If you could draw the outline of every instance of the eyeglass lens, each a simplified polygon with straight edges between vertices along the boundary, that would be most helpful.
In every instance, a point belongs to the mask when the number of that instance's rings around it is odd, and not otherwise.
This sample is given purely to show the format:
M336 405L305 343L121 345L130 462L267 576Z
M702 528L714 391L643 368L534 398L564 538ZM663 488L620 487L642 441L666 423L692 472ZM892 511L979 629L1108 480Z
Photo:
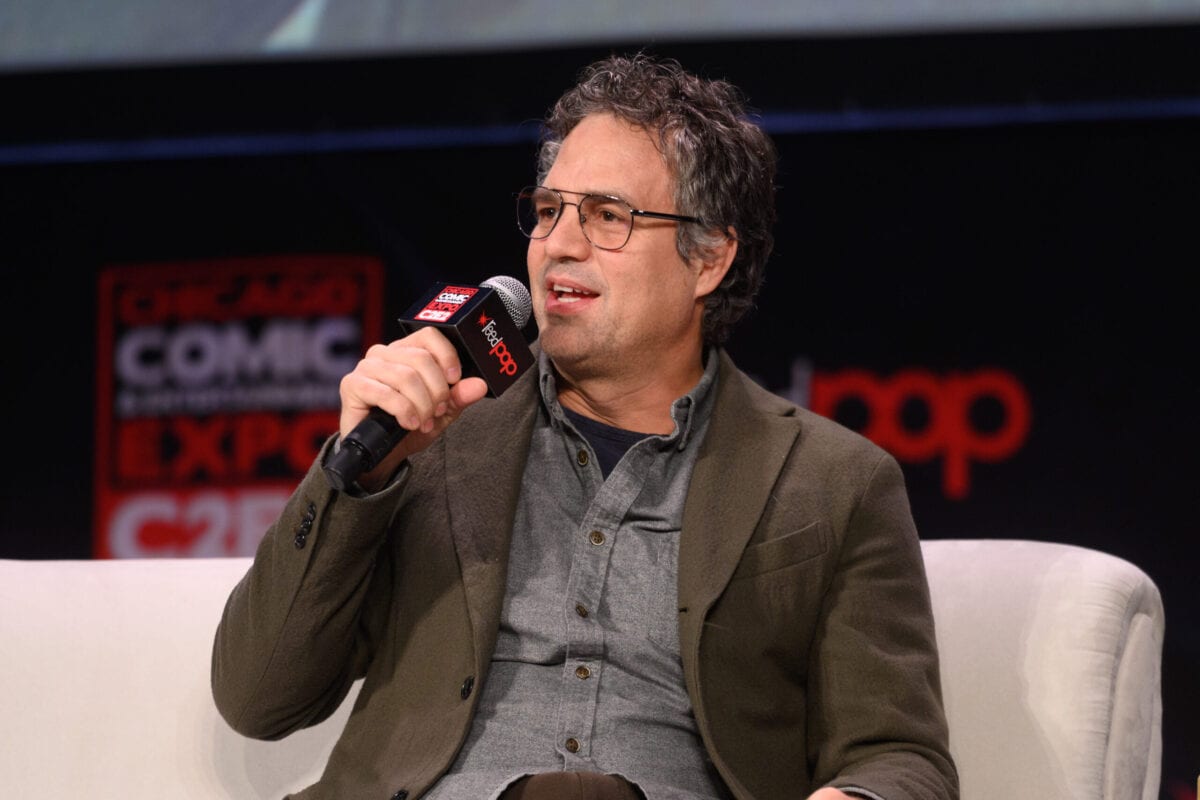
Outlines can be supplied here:
M563 213L565 206L577 206L579 218L584 234L592 244L603 249L620 249L628 241L632 227L633 216L628 205L617 199L596 195L584 195L577 204L567 201L555 191L541 187L528 187L518 194L518 222L521 230L528 237L538 239L548 237Z

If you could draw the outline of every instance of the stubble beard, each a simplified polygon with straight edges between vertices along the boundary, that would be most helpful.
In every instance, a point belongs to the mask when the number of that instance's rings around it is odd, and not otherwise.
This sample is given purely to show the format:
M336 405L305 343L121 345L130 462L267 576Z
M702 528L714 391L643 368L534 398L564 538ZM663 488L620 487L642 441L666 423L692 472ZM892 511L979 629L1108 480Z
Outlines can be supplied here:
M608 337L603 337L583 326L577 326L568 321L559 320L541 329L539 339L542 349L549 357L560 374L570 382L599 378L612 375L619 366L618 360L612 353L612 343Z

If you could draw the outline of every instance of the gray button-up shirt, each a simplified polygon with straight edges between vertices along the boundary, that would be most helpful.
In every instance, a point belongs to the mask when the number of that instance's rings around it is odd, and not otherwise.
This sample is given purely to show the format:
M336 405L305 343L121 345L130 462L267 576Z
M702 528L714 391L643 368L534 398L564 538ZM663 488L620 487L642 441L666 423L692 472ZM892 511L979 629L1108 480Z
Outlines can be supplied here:
M475 800L496 796L514 779L524 774L567 769L620 773L639 785L650 800L712 800L729 797L699 738L683 678L677 627L677 564L683 508L696 455L712 410L718 358L710 351L706 371L696 387L671 406L676 429L669 435L647 435L629 449L605 480L591 445L569 421L558 401L553 369L543 353L539 365L542 406L535 426L514 525L506 593L495 652L469 738L449 772L427 796L441 800Z

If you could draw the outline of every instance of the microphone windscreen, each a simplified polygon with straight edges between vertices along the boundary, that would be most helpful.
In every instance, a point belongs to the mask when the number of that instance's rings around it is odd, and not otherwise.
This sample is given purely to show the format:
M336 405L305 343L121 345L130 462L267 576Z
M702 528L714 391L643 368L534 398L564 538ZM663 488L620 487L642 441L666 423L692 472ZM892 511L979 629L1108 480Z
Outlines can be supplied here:
M483 281L482 285L494 289L518 329L524 328L527 324L532 313L532 300L529 290L518 280L509 276L499 275Z

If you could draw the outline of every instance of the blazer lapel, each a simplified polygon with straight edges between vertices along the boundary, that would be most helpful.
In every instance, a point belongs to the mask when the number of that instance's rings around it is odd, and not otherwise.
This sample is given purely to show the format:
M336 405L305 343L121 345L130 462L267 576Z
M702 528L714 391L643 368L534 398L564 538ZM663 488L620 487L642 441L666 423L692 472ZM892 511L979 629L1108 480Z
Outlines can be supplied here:
M499 616L504 596L512 528L528 451L528 445L537 412L537 369L531 369L498 399L479 401L494 407L478 409L478 413L465 413L443 435L449 524L461 570L478 662L482 668L494 649Z
M688 621L697 627L728 583L753 532L800 429L793 406L758 387L737 370L724 351L712 417L693 472L684 512L679 559L678 593L680 609L688 609Z

